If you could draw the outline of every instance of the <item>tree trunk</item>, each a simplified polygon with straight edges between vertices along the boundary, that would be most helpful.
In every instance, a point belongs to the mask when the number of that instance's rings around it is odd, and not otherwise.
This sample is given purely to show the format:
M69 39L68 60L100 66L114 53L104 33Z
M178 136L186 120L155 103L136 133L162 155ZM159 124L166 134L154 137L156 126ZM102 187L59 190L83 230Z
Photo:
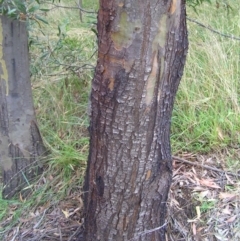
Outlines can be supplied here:
M98 18L98 42L99 48L97 65L92 85L91 101L90 152L85 184L85 209L86 213L84 241L100 241L141 240L148 241L165 240L165 225L166 203L172 176L172 162L170 144L170 123L174 99L183 71L188 45L186 25L185 0L130 0L126 1L108 0L101 0Z
M20 21L12 20L2 15L0 18L0 104L0 164L2 168L3 176L3 198L10 198L25 187L29 185L30 181L42 171L39 158L46 152L37 126L36 121L33 104L29 71L28 36L25 23ZM24 194L28 192L26 187Z

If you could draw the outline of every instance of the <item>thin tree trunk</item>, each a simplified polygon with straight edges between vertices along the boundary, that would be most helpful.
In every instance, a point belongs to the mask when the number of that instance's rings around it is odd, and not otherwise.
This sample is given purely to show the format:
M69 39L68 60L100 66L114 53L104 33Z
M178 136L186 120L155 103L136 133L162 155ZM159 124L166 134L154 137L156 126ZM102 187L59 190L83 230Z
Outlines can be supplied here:
M3 198L10 198L29 184L33 178L37 176L42 170L40 162L40 157L44 156L45 150L36 122L33 104L29 71L28 38L26 27L26 23L10 19L2 15L0 18L0 102L0 164L2 168L3 176ZM27 189L24 191L25 195L28 191Z
M83 15L82 17L83 13L82 15L82 11L83 10L79 9L79 13L80 21L83 22ZM78 5L81 9L82 7L82 0L79 0L78 3Z
M130 0L126 1L108 0L101 0L98 18L99 49L98 54L98 61L92 86L91 101L90 152L85 184L85 209L86 213L84 241L100 241L142 240L146 241L165 240L165 228L164 230L167 198L172 176L172 162L170 144L170 125L173 103L184 67L188 44L187 38L185 4L185 0Z

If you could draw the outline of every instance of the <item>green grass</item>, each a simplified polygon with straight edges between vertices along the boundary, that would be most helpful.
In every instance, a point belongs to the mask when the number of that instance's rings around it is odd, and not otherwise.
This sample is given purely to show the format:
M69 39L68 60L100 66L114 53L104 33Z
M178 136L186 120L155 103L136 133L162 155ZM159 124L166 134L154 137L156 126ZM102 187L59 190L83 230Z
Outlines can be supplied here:
M203 212L203 213L207 212L215 207L216 203L216 200L206 200L202 201L200 208L201 212Z
M189 51L185 70L176 99L172 120L172 134L171 138L173 153L186 152L205 153L230 146L237 146L240 142L240 102L239 97L240 93L239 70L239 41L232 40L213 33L208 30L188 21L189 35ZM57 136L61 141L60 146L71 145L64 150L73 150L75 143L81 139L77 126L81 129L86 128L88 121L86 110L88 103L88 97L93 70L78 68L88 62L90 68L95 65L96 58L90 59L96 50L96 41L95 34L91 31L92 23L96 22L95 15L83 14L84 23L80 23L78 10L59 9L55 10L48 15L49 26L44 26L44 34L39 38L39 32L32 34L33 38L37 35L42 47L34 45L31 52L34 56L32 68L36 90L34 92L37 111L41 129L44 137L47 141L49 146L55 150L54 143L58 143ZM232 34L238 36L240 28L238 23L239 9L237 1L231 1L232 11L221 2L218 8L214 5L204 4L197 9L197 14L192 8L188 8L188 16L224 33ZM83 8L97 10L96 1L83 1ZM63 1L61 5L72 6L74 1ZM69 137L63 139L59 133L63 133ZM67 129L72 130L69 135ZM73 95L79 95L76 99Z
M83 24L79 20L79 12L76 10L61 8L57 8L50 12L46 17L50 25L44 25L42 29L42 34L36 29L31 32L31 36L35 41L32 46L31 50L32 59L31 66L33 87L34 101L40 129L46 145L50 150L50 164L61 169L68 177L71 177L71 172L73 173L76 167L85 169L88 152L88 144L89 140L87 127L89 122L87 111L92 78L96 59L95 55L97 47L96 44L96 36L92 30L92 22L96 21L94 14L83 14ZM62 1L60 5L65 6L74 6L74 1ZM88 1L83 1L84 8L94 9L89 6L95 6Z
M89 135L87 130L89 121L87 110L88 109L89 95L94 68L96 60L94 53L96 53L96 36L92 29L94 20L96 23L96 15L83 14L83 24L79 20L79 12L75 10L59 8L49 12L43 17L50 23L47 25L41 23L41 29L39 24L35 22L29 25L31 44L30 52L31 58L31 69L32 85L35 109L39 126L44 142L50 153L46 161L46 169L38 183L34 183L32 189L35 191L28 198L21 201L16 201L22 196L17 196L15 201L9 201L3 200L0 196L0 240L4 239L4 232L10 229L21 222L20 217L24 219L28 213L33 211L39 206L43 206L50 202L56 204L68 196L82 185L88 152ZM75 1L61 1L60 5L69 6L73 6ZM84 7L94 10L89 1L84 1Z
M59 8L48 13L45 17L50 25L41 24L41 30L37 24L29 26L31 30L32 45L30 50L31 54L31 67L34 101L39 127L45 143L50 152L47 162L48 169L44 175L46 182L35 186L35 193L30 199L23 202L2 200L0 196L0 222L7 218L11 219L8 227L15 224L22 213L50 199L54 202L62 199L70 192L74 185L81 186L83 179L88 153L88 116L87 111L92 78L96 61L96 37L91 28L95 28L96 15L83 13L83 24L79 20L79 11ZM240 103L239 58L240 54L239 42L219 36L193 23L188 22L190 46L183 78L177 95L172 118L172 148L174 153L185 152L203 153L212 152L231 146L240 146ZM188 8L188 16L225 33L233 34L238 36L240 32L239 15L240 8L237 0L232 0L231 5L233 10L229 13L229 9L222 5L218 9L214 5L204 4L198 8L198 13ZM97 10L97 0L84 0L83 7L89 10ZM226 162L226 168L237 167L236 159L229 158ZM68 6L74 6L74 1L61 1L61 5ZM14 212L14 204L19 212ZM206 210L212 205L201 208ZM0 232L6 228L0 226Z
M185 70L177 96L172 119L172 146L174 152L180 152L184 151L193 152L207 152L226 147L230 145L240 145L240 97L240 83L239 79L240 75L239 56L239 41L235 41L215 34L206 29L188 21L189 35L189 50ZM227 9L222 6L218 9L208 4L204 4L199 9L197 13L188 8L188 17L195 19L199 19L204 24L222 32L238 36L240 31L239 18L239 7L237 1L232 1L231 5L233 9L228 15Z

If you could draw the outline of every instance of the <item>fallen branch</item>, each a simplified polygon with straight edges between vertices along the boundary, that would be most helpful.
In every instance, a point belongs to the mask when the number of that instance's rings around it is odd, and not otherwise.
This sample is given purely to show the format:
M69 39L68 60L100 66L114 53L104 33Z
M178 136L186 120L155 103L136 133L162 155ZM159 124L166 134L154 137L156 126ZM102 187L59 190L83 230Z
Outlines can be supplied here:
M189 161L185 159L175 156L172 156L173 159L177 161L192 165L202 167L202 168L214 171L225 174L229 174L228 175L240 177L240 174L236 173L236 174L231 172L227 172L223 170L213 167L207 165L201 164L195 162Z

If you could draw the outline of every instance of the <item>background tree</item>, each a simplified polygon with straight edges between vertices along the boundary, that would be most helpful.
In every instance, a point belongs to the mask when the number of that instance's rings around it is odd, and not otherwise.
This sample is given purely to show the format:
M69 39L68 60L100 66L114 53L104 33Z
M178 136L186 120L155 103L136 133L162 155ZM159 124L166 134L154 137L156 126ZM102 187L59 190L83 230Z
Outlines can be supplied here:
M26 27L26 23L17 20L13 20L5 16L1 16L0 19L0 68L0 151L0 162L3 174L3 198L10 198L25 187L28 186L30 181L42 171L42 166L39 158L43 156L45 151L37 125L34 110L31 88L29 69L28 36ZM28 189L25 189L25 194Z
M173 103L183 70L188 46L186 24L185 0L164 0L158 1L146 0L142 1L130 0L125 2L113 0L101 0L98 18L98 60L92 87L91 99L90 152L85 185L85 209L86 213L85 226L85 240L165 240L164 228L167 198L172 176L172 160L170 146L170 123Z

